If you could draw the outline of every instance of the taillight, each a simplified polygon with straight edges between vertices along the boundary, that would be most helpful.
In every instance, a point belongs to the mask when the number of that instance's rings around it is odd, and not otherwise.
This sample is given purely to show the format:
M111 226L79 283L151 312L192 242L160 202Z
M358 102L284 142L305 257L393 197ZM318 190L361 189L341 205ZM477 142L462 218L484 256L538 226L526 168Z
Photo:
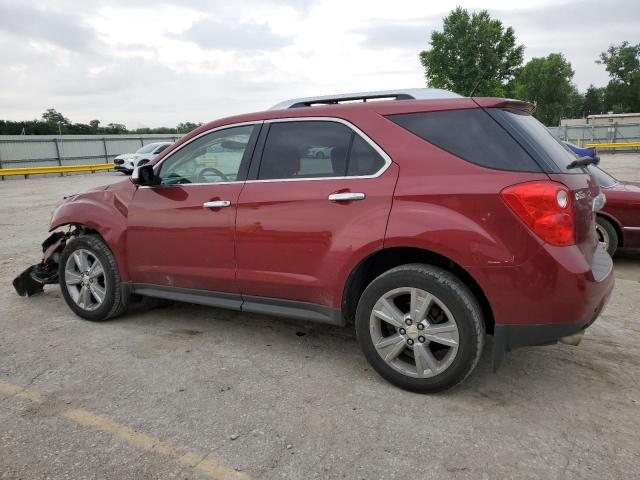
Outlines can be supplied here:
M501 197L505 202L528 227L544 241L556 246L575 245L574 220L571 205L571 197L566 187L559 183L548 181L535 181L515 185L505 188L501 193Z

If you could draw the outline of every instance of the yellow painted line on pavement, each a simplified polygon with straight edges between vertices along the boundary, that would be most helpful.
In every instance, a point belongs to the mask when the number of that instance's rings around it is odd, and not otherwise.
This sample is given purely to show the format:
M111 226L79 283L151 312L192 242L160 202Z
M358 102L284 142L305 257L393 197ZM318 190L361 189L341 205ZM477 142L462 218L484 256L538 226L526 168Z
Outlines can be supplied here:
M30 401L34 403L43 403L44 400L42 396L34 392L27 390L20 386L4 381L0 380L0 393L6 396L10 396L19 398L24 399Z
M198 470L213 478L221 480L249 480L249 476L221 463L206 459L206 455L197 454L192 452L184 451L172 445L163 442L158 438L138 431L132 428L86 410L77 408L64 411L61 416L83 426L107 433L137 448L171 458L184 466ZM10 397L15 397L39 404L44 402L45 398L37 393L6 381L0 380L0 394Z

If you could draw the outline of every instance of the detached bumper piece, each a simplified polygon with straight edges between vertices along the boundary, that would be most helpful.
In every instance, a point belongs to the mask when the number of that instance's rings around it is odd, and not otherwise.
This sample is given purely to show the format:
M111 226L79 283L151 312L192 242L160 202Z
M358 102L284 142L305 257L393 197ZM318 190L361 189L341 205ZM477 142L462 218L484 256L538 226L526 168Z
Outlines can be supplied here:
M43 255L43 260L38 264L30 266L14 279L12 283L17 293L21 296L29 296L42 292L45 284L54 284L59 282L58 273L58 265L59 253L66 244L67 234L60 232L55 232L42 243Z

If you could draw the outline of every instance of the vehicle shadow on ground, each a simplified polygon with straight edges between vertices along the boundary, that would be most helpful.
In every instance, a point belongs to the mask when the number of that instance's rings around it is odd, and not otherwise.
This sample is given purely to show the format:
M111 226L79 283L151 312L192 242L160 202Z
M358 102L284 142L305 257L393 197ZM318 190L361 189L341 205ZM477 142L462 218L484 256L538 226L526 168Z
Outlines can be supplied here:
M286 351L289 359L301 362L315 362L311 369L330 361L337 378L349 378L359 382L373 381L372 388L389 387L385 381L373 373L359 348L353 326L342 328L262 315L237 312L195 305L176 303L146 312L134 312L107 323L124 325L135 330L152 331L167 338L174 334L178 339L186 335L198 335L204 342L209 335L213 341L229 343L229 349L246 341L247 335L253 335L252 349L256 356L277 355L278 351ZM594 354L567 345L521 348L508 353L496 374L492 367L492 336L487 336L484 352L475 371L462 384L442 394L463 398L469 396L476 398L479 392L500 392L500 403L508 404L514 401L521 401L524 396L550 390L568 400L589 383L601 383L600 388L607 389L619 384L606 362L600 362ZM602 348L590 339L591 347ZM353 378L354 374L363 378ZM562 390L556 387L563 384Z

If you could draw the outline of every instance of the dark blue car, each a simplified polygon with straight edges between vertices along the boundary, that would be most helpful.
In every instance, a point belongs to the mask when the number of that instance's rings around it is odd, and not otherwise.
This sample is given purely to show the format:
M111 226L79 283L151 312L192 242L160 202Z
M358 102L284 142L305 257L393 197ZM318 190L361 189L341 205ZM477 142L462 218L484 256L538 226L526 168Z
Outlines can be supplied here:
M595 148L583 148L569 142L564 141L563 143L574 153L580 157L590 157L597 161L597 156Z

